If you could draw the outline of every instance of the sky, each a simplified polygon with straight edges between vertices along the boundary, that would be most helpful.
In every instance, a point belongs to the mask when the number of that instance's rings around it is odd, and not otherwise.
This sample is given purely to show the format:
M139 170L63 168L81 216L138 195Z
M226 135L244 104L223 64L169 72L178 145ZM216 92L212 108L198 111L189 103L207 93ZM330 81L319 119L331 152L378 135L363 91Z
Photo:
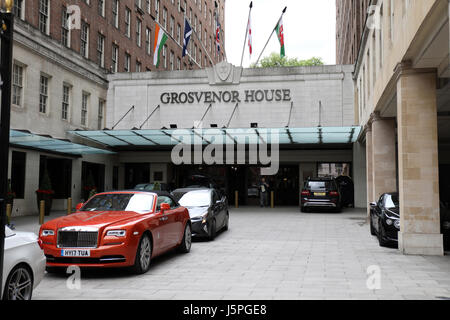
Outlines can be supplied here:
M246 45L243 63L243 67L248 67L251 63L255 63L284 9L287 5L287 10L283 17L286 56L290 58L308 59L314 56L322 58L325 64L335 64L336 60L335 54L336 38L335 40L336 16L335 0L254 0L251 16L251 20L253 39L253 53L250 60L248 45ZM250 0L226 0L225 16L226 52L228 61L237 66L241 63L242 50L247 26ZM273 52L280 53L280 45L275 32L262 56L267 56Z

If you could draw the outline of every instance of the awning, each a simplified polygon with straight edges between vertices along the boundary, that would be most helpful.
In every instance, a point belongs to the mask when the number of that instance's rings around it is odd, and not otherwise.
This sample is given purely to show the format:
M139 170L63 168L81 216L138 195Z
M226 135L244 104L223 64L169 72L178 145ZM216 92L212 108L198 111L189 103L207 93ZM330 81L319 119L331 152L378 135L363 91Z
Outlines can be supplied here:
M54 138L50 136L34 134L24 130L10 130L10 144L18 147L31 148L51 152L73 155L96 154L114 154L114 152L102 149L74 143L68 140Z
M354 126L350 127L325 127L303 128L248 128L244 129L230 128L171 129L149 130L130 130L70 131L71 134L111 147L117 148L134 146L139 147L145 147L172 146L182 143L197 145L220 144L250 144L277 143L281 145L337 144L350 144L355 142L361 130L360 126Z

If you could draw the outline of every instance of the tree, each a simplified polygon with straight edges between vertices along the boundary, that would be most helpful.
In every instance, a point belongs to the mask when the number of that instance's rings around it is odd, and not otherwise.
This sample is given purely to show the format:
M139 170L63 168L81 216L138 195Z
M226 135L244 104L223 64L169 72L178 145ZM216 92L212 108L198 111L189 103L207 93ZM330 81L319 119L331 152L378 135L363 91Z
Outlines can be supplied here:
M309 59L305 60L301 60L297 58L280 57L279 53L273 53L268 56L263 58L258 64L259 65L253 64L249 67L254 68L260 68L283 67L292 67L313 66L320 66L325 64L320 57L313 57Z

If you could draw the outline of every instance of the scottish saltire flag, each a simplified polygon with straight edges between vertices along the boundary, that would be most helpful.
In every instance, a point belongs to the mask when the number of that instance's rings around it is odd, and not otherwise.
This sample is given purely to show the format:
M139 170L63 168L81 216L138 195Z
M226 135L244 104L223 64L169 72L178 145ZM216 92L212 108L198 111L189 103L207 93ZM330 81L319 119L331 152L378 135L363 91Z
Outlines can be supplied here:
M186 56L187 54L187 49L190 38L192 34L192 29L187 19L185 19L184 37L183 42L183 48L182 57Z

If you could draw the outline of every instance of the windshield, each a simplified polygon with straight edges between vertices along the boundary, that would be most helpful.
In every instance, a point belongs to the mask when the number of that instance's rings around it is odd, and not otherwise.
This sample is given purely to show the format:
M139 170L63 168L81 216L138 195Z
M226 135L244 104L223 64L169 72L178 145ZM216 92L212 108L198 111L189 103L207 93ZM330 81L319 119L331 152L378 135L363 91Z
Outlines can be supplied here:
M385 206L387 209L394 208L398 207L399 205L398 195L394 194L395 195L386 195L385 202Z
M150 194L118 193L114 193L112 194L99 194L95 196L90 200L82 207L81 211L134 211L139 213L150 212L153 210L154 196Z
M211 194L209 190L204 190L206 191L192 191L187 193L183 195L179 201L179 205L186 207L192 207L209 206L211 202Z

